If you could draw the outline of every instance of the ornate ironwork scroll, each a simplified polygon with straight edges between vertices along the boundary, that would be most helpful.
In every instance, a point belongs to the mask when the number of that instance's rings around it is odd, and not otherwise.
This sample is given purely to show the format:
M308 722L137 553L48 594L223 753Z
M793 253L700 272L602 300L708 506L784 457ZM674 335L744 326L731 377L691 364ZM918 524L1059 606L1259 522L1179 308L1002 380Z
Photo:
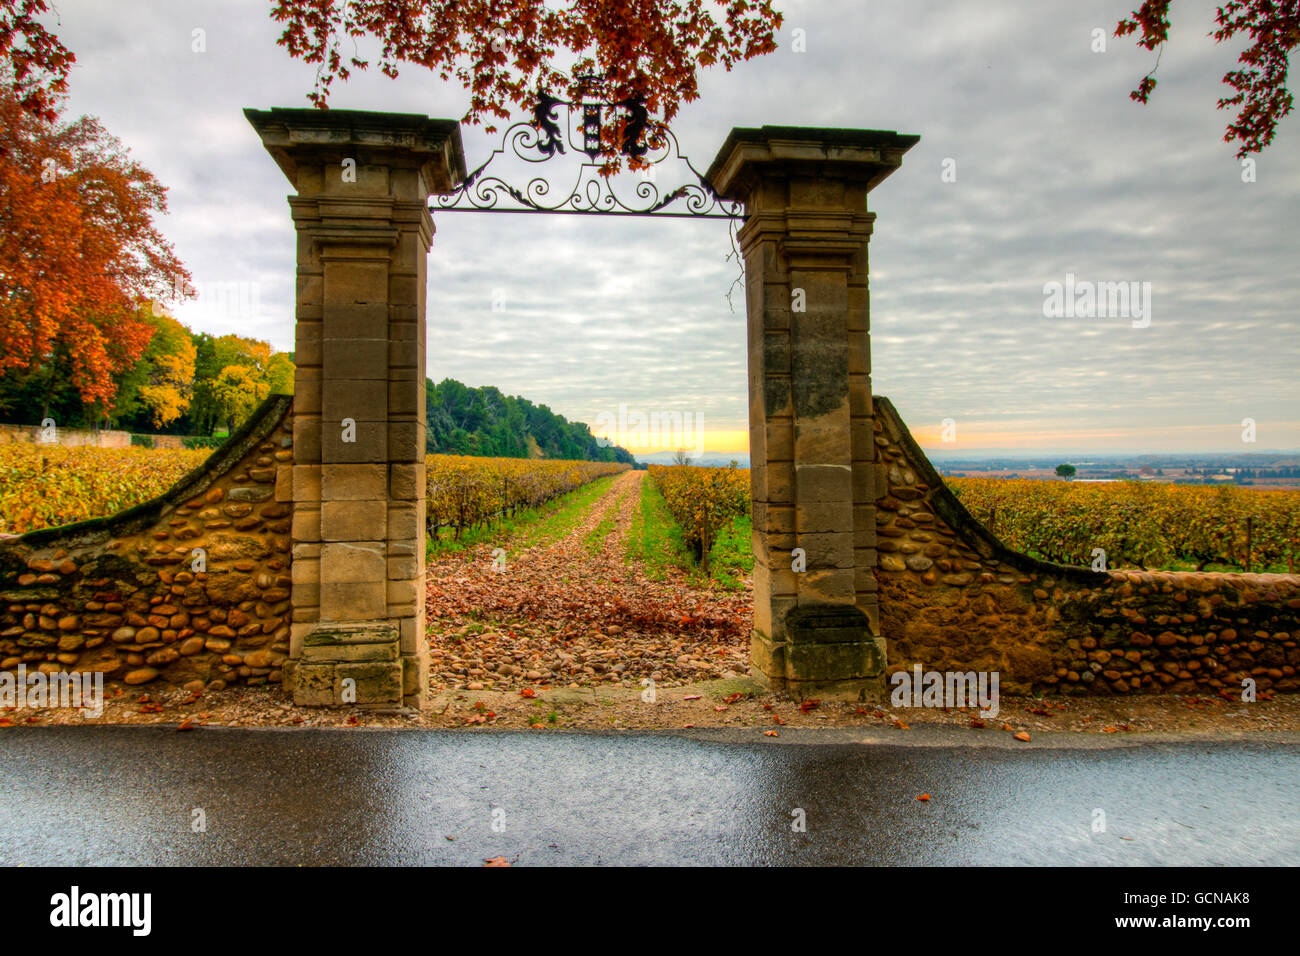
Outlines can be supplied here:
M531 119L510 125L488 160L468 175L457 191L437 196L429 208L434 211L651 216L732 220L743 219L743 204L723 199L680 151L676 138L667 125L651 121L643 102L634 99L615 103L584 100L570 103L541 90ZM515 180L501 167L519 159L528 164L549 163L571 153L573 157L584 156L567 191L553 190L551 180L542 175L528 177L526 171ZM603 131L622 118L625 122L619 153L649 166L620 176L601 176L600 151ZM681 184L660 188L658 169L671 167L677 161Z

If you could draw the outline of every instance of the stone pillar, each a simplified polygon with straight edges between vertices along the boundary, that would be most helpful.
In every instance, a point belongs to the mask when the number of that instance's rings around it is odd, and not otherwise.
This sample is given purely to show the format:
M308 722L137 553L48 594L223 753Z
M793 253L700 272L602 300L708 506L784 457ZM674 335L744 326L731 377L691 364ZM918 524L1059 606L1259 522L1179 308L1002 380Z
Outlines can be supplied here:
M417 115L279 108L244 112L296 192L289 200L297 236L293 493L292 634L284 681L300 705L421 706L427 690L427 647L424 634L426 258L434 230L427 197L453 188L466 175L458 123Z
M870 373L867 245L876 215L867 211L867 193L901 164L902 155L920 138L888 131L769 127L733 130L707 173L719 194L744 203L747 218L738 235L746 272L754 567L754 626L750 651L755 670L774 688L802 696L813 694L857 697L882 689L886 646L880 634L876 587L875 461Z

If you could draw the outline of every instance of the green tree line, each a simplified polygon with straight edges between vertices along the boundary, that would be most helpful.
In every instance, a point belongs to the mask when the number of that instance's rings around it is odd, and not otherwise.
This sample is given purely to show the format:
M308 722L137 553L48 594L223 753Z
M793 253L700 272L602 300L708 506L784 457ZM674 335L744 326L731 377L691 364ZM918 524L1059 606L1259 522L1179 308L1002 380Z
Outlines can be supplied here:
M427 452L492 457L564 459L633 463L633 456L623 447L602 444L584 423L570 422L544 405L536 405L521 397L504 395L493 386L471 387L449 378L437 384L426 378Z

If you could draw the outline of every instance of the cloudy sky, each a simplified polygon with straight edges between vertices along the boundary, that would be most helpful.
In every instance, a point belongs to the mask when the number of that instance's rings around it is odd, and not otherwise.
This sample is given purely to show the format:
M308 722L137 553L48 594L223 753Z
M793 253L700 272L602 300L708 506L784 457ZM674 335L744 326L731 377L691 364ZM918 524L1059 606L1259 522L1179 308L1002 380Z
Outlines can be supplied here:
M1039 3L891 0L777 0L786 17L780 51L735 69L704 74L701 100L686 106L673 125L684 152L705 170L732 126L788 125L890 129L922 136L899 170L870 196L878 217L871 248L874 391L891 398L924 446L940 453L1241 450L1300 449L1300 236L1300 114L1288 118L1249 182L1222 134L1230 115L1213 108L1238 49L1212 43L1213 3L1180 1L1151 105L1134 105L1127 96L1154 56L1109 35L1134 0L1051 0ZM590 424L628 410L695 417L709 450L744 450L747 408L743 307L724 298L736 275L724 222L439 213L429 272L429 375L502 388ZM265 0L58 0L61 36L76 54L70 109L99 116L171 190L164 230L199 283L240 282L255 292L241 308L185 308L180 317L197 330L255 336L292 349L293 232L285 200L287 184L242 116L242 107L305 106L314 71L283 53ZM413 68L394 81L369 72L334 90L332 106L461 118L469 101L464 91ZM1046 317L1044 287L1071 274L1080 282L1150 283L1148 317ZM479 127L464 128L467 164L478 166L495 144ZM940 443L940 422L955 421L957 443ZM1242 445L1244 418L1256 421L1256 445ZM194 29L206 31L206 52L192 51ZM1093 30L1107 33L1106 51L1093 52ZM795 30L804 31L806 50L794 50Z

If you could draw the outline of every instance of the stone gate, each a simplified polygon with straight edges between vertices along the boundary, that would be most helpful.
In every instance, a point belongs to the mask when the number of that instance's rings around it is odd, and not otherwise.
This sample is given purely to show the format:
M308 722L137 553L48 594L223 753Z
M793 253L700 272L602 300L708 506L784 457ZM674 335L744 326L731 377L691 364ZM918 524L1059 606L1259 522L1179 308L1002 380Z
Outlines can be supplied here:
M116 515L0 540L0 670L96 671L134 685L160 680L196 690L282 681L298 704L419 707L427 692L427 643L424 630L426 261L435 230L432 209L555 212L482 165L467 174L457 122L414 115L299 109L245 112L294 190L288 201L297 233L295 395L272 397L203 465L162 496ZM902 668L1000 672L1005 693L1230 692L1248 678L1262 690L1300 691L1300 575L1103 571L1050 564L1010 550L970 515L938 476L887 399L871 394L868 246L874 223L867 194L896 169L918 138L889 132L766 126L732 130L706 174L638 209L591 187L576 192L595 213L743 217L738 236L745 267L755 569L752 659L756 676L793 695L878 696L889 673ZM546 156L556 151L554 119L544 112L512 128L517 142ZM497 209L502 194L522 201L524 210ZM594 160L600 142L576 144Z
M298 235L293 493L293 615L291 651L283 674L299 704L336 704L348 690L357 702L419 705L425 690L426 652L423 623L425 260L435 230L427 200L461 188L466 174L458 124L419 116L301 109L245 113L296 192L289 200ZM875 215L867 211L867 193L895 170L918 137L878 131L767 127L732 130L707 175L718 196L744 206L739 242L745 260L755 555L753 662L777 689L853 693L883 673L886 658L877 605L873 427L870 370L867 246ZM809 571L797 575L789 568L792 550L804 548Z

